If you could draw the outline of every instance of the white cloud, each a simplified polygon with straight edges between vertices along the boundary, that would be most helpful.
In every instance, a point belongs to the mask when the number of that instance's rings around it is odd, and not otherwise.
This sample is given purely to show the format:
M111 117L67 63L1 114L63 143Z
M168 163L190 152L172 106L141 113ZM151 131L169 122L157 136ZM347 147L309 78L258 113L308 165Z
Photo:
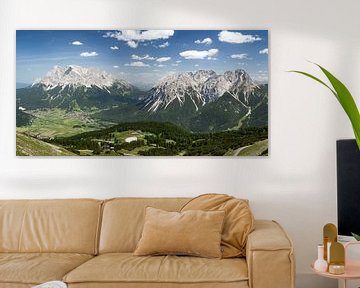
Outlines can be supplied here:
M112 67L116 69L120 67L118 65L114 65L114 66Z
M167 39L172 36L173 36L174 32L174 30L147 30L143 31L139 30L120 30L122 31L115 32L115 38L119 40L127 41L131 40L140 41L147 41L161 39Z
M193 66L198 67L199 67L199 64L196 64Z
M103 35L103 37L108 38L114 38L120 41L125 41L129 47L133 48L137 48L139 43L140 42L156 40L161 39L170 39L168 38L174 35L174 30L147 30L141 31L143 30L121 30L119 31L111 32L107 32L107 33Z
M181 63L182 61L181 60L177 60L176 63Z
M94 51L92 52L84 52L80 53L80 56L85 57L91 57L98 56L98 53Z
M156 60L158 62L165 62L171 60L171 57L161 57Z
M173 64L171 65L173 66L179 66L179 64L175 63Z
M132 62L129 64L125 64L125 66L140 67L148 67L149 65L144 63L140 61L134 61L136 62Z
M180 56L186 59L206 59L204 58L210 59L208 58L213 59L213 57L217 55L219 51L218 49L212 49L208 50L204 50L202 51L196 50L189 50L179 53Z
M166 42L165 42L157 47L161 48L165 48L169 46L170 45L168 41Z
M83 43L79 41L74 41L70 44L77 46L79 46L83 45Z
M260 49L259 54L268 54L268 48L266 48L261 50Z
M248 54L244 53L242 54L235 54L231 55L231 58L236 59L248 59Z
M129 41L128 40L127 45L132 48L137 48L138 47L138 43L134 41Z
M205 38L202 40L199 39L194 42L194 43L199 44L211 45L213 42L211 38Z
M110 49L113 50L118 50L119 49L118 46L114 45L116 46L111 46Z
M132 56L131 54L131 59L136 60L155 60L156 58L151 56L147 54L143 56L139 56L134 54Z
M223 42L239 44L244 43L252 43L256 41L263 40L260 37L252 35L246 35L239 32L221 31L218 35L219 41Z
M161 64L159 64L154 66L158 67L165 67L167 65Z

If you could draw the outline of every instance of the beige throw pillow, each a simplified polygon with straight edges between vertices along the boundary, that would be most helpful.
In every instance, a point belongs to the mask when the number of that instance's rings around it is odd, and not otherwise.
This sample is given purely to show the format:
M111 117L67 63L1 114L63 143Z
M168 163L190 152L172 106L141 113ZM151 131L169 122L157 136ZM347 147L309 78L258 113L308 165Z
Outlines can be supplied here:
M138 256L153 255L189 255L210 258L221 258L221 250L220 246L221 240L221 236L225 213L224 211L205 211L193 210L182 212L170 212L150 207L146 208L145 220L141 238L137 245L134 255Z
M180 211L196 210L215 211L221 210L226 212L222 236L221 246L223 251L222 258L242 257L246 256L246 245L248 234L254 230L254 218L249 206L247 200L241 200L225 194L204 194L189 201Z

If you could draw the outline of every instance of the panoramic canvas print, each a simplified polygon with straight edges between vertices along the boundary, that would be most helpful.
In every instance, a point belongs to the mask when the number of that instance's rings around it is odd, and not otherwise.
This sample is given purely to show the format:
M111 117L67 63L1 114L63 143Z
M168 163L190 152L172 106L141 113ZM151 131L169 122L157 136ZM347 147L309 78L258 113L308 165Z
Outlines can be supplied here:
M268 156L268 32L263 30L45 30L17 30L16 38L16 155L21 156Z

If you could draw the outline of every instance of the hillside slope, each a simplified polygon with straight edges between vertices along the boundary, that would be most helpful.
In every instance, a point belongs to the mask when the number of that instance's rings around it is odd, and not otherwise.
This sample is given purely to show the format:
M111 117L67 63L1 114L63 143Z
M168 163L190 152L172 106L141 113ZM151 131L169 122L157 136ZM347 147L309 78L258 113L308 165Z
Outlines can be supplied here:
M18 132L16 134L16 155L19 156L75 156L77 155L67 150L55 145L48 143L26 135Z

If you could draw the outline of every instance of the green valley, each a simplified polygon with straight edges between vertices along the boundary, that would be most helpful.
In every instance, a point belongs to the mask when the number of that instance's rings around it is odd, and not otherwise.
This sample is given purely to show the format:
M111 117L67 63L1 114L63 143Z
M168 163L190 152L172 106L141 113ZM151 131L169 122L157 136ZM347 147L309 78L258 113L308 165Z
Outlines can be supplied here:
M68 111L57 108L52 109L40 109L29 111L18 113L18 115L27 115L27 117L31 119L30 123L26 123L23 125L18 125L18 131L19 131L40 139L49 139L58 136L70 136L89 131L96 130L114 125L114 123L91 118L91 113L80 111Z

